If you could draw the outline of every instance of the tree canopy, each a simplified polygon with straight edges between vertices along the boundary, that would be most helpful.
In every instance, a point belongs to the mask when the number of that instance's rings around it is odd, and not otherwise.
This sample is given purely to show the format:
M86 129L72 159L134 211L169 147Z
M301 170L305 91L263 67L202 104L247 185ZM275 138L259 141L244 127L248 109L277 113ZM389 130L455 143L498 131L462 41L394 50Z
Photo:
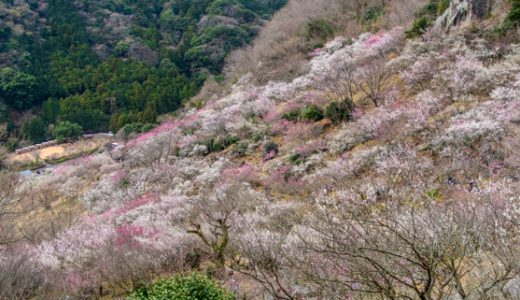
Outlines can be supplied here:
M135 1L129 0L85 0L74 2L63 0L47 0L44 6L8 1L6 14L24 29L22 34L12 34L14 27L0 22L0 54L7 58L6 63L0 70L0 100L9 110L24 111L29 110L41 118L28 119L23 126L26 130L19 131L19 136L35 141L45 138L46 133L40 138L36 137L36 131L30 130L36 122L43 122L42 128L64 121L78 124L86 131L118 130L130 123L154 124L158 115L175 111L188 99L194 95L209 73L218 74L222 69L225 57L229 51L251 41L264 21L285 4L287 0L168 0ZM14 11L22 13L8 15ZM15 135L18 130L13 127Z

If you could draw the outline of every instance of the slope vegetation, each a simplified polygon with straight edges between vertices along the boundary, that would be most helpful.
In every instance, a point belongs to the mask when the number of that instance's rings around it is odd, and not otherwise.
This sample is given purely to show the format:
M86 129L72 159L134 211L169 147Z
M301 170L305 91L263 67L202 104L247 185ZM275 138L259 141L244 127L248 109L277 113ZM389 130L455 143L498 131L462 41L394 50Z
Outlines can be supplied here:
M501 43L491 34L493 23L463 14L447 33L444 26L424 27L419 39L404 39L407 29L399 26L360 35L352 39L340 35L311 52L303 73L287 81L270 81L264 84L244 79L235 84L227 96L207 101L202 107L181 111L177 117L115 149L72 161L44 176L29 178L5 192L8 213L27 206L31 194L49 188L62 202L49 204L19 225L3 228L0 264L5 271L0 297L27 295L52 298L59 294L85 298L126 293L172 273L203 269L247 299L356 299L518 299L519 291L520 204L519 200L520 128L520 46L515 43ZM491 19L505 14L496 7L489 12ZM40 226L42 219L51 221L53 230ZM21 233L32 238L14 243ZM5 177L4 182L16 182L17 178ZM12 212L1 219L12 221ZM456 9L454 2L446 9Z
M194 95L206 78L218 74L222 68L225 57L230 50L249 43L271 15L285 4L285 0L259 1L227 0L173 1L134 1L122 0L106 1L88 0L68 1L60 0L28 1L4 1L0 7L0 122L7 127L0 140L12 150L18 141L27 140L38 143L55 135L54 126L66 120L81 125L84 131L116 131L128 124L155 124L157 115L173 112Z

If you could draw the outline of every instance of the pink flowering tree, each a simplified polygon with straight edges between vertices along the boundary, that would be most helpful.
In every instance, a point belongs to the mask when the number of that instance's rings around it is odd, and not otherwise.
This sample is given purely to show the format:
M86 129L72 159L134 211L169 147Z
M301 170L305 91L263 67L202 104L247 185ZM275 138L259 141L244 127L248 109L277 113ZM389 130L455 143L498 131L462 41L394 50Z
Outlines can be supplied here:
M313 154L324 150L327 148L326 143L325 141L321 139L316 139L318 140L313 140L307 143L296 148L296 153L302 157L307 157Z
M220 179L222 183L241 183L246 182L254 186L260 184L261 182L258 172L254 166L248 163L244 163L244 164L238 167L233 167L225 169L222 173Z
M264 181L264 185L277 192L292 194L304 193L306 190L304 183L294 174L291 166L287 164L283 164L283 165L276 167L272 170L270 170L269 175Z
M283 129L284 136L284 140L288 143L300 143L306 140L317 137L321 132L320 127L310 122L299 122L295 123L291 122L287 122Z
M146 133L144 133L140 135L139 136L128 143L127 144L128 147L133 147L140 144L145 142L152 138L169 131L177 127L179 124L175 122L167 122Z

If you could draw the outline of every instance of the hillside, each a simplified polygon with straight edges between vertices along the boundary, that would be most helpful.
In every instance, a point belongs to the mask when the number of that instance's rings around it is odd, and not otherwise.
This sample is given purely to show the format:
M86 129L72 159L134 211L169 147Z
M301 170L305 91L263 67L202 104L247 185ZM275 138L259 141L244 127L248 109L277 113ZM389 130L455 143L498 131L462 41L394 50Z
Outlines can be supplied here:
M206 86L211 98L194 99L169 120L125 143L48 169L44 174L21 178L13 173L1 172L0 223L0 298L13 299L152 299L153 283L180 273L201 272L234 294L209 299L520 299L520 126L520 58L518 1L411 1L418 9L409 17L396 18L404 1L372 1L361 13L339 19L327 8L285 30L287 45L302 45L292 57L281 48L267 54L265 44L272 24L309 2L294 0L272 17L251 47L242 69L228 61L225 81L239 74L240 78L222 91ZM300 28L321 19L331 20L332 34L306 39ZM313 5L346 4L339 12L354 11L362 1L322 1ZM318 47L304 54L312 40ZM351 31L340 24L358 24ZM283 76L279 68L292 71ZM267 63L258 67L257 58ZM296 62L306 60L298 69Z
M140 132L154 126L158 115L174 112L187 100L195 94L206 78L218 75L223 67L225 55L231 50L249 43L271 15L285 4L285 0L259 1L217 0L185 1L181 0L161 1L141 1L119 0L108 1L86 0L52 0L3 1L0 6L0 121L6 128L0 142L10 150L16 148L17 144L38 143L52 138L59 123L67 121L79 124L85 132L116 131L132 123L131 130Z

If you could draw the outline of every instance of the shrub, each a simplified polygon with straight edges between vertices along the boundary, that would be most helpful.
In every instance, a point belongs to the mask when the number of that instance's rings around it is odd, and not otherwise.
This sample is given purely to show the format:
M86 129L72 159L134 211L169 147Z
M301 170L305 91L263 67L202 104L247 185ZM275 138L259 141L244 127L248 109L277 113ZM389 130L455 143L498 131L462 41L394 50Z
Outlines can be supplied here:
M435 200L441 198L441 193L438 188L434 188L429 191L427 191L426 196L431 199Z
M275 143L271 141L268 141L264 146L264 161L269 160L275 157L278 153L278 145Z
M300 111L299 109L295 109L285 113L282 118L289 121L297 121L299 119L300 115Z
M334 36L334 28L332 24L328 20L324 19L318 19L310 21L306 26L305 36L307 40L316 39L320 40L324 42L329 38Z
M446 0L431 0L418 12L418 17L428 16L433 17L435 17L438 12L439 14L440 8L440 6L445 4L441 4L440 2L444 2Z
M423 34L430 23L427 17L425 16L415 20L413 23L411 28L405 32L406 39L407 38L413 38L419 36Z
M450 3L450 0L440 0L437 5L437 13L438 15L442 15L449 7Z
M507 22L510 22L511 24L518 25L520 22L520 0L511 0L512 8L507 17Z
M235 144L235 145L232 152L235 155L239 157L245 156L247 154L249 147L249 143L246 141L242 141Z
M235 299L234 295L225 289L221 287L214 281L203 275L196 273L189 275L181 274L168 279L161 280L148 287L140 288L130 295L129 299L136 300L155 299L196 300L231 300Z
M305 120L309 120L316 121L322 120L324 116L323 112L318 106L314 105L312 105L305 107L301 112L301 118Z
M376 6L368 8L367 12L365 13L364 20L368 22L371 21L376 21L383 15L384 11L384 10L383 6L379 5Z
M79 125L78 124L67 121L63 121L58 124L55 129L55 135L57 142L61 142L67 139L73 139L78 137L82 134L83 128Z
M227 148L232 145L237 143L240 139L236 136L220 136L213 139L207 140L201 144L205 145L210 153L219 152L226 149Z
M292 154L289 158L289 162L294 165L299 165L304 162L304 157L302 157L302 155L298 153L294 153L296 154Z
M319 107L313 104L306 107L302 109L294 109L289 111L284 114L282 118L288 121L295 122L301 120L305 120L318 121L324 118L323 110Z
M340 102L333 102L328 105L325 109L324 116L333 122L333 123L338 124L343 121L347 121L351 119L351 114L354 108L353 102L349 99L346 99Z

